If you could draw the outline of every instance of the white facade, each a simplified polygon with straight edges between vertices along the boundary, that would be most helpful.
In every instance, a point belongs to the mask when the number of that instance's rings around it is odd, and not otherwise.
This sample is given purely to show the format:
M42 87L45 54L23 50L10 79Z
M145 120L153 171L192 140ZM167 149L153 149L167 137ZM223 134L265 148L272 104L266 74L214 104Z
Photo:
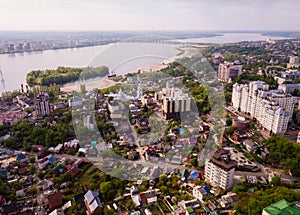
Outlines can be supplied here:
M68 100L69 107L79 107L83 105L84 99L79 97L75 97Z
M272 132L276 134L281 134L285 133L287 129L288 123L292 118L292 116L294 105L294 100L292 96L284 94L281 90L269 90L269 85L264 82L260 81L256 81L249 84L241 85L236 83L233 87L232 97L232 101L233 107L237 109L243 113L250 114L251 117L256 118L261 125L267 130Z
M227 190L233 186L233 177L235 170L235 168L229 169L231 170L226 170L220 167L214 163L211 160L207 162L205 166L205 181L208 181L212 186L219 187L225 190Z
M208 194L208 192L201 186L197 186L193 188L193 196L199 200L199 201L203 202L206 198Z
M191 99L188 94L183 92L181 89L177 88L168 88L168 87L162 89L162 105L163 115L168 119L170 115L174 114L174 116L177 114L185 112L190 112L191 110Z

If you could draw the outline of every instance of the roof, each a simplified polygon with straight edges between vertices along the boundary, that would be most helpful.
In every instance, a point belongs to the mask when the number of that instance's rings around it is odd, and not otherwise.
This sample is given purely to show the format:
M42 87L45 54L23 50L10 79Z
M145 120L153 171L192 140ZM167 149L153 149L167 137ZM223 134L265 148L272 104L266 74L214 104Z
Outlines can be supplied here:
M300 210L295 207L293 203L290 203L284 199L281 200L263 209L263 211L264 211L271 215L300 215Z
M149 198L153 198L157 196L157 194L155 190L148 190L150 191L145 191L144 193L147 199Z
M97 192L89 190L84 196L84 197L88 204L90 204L94 199L95 198L99 196L99 192L95 191Z
M80 204L83 208L85 206L84 201L84 195L86 194L82 193L80 194L79 194L73 197L74 202L77 204Z
M54 156L50 156L49 158L49 162L54 163L55 163L56 159L57 160Z
M19 211L18 210L18 209L17 205L13 204L8 204L10 205L4 205L3 208L3 214L6 215L4 214L9 214L15 212Z
M82 170L75 166L73 166L72 169L69 170L68 173L72 179L73 179L79 176L80 174L81 176Z
M27 158L25 154L21 153L17 155L16 160L19 161Z
M50 205L52 204L56 204L58 202L62 202L63 197L61 193L59 192L55 192L51 194L50 193L47 197L47 200Z
M227 171L228 171L236 167L237 166L237 162L233 160L230 159L230 152L227 150L222 149L218 149L213 156L210 161L221 168Z
M147 198L145 193L140 193L140 197L143 204L147 204Z
M102 205L98 196L99 196L99 192L96 191L96 192L89 190L84 196L85 199L88 204L91 211L95 211L98 207L102 207Z
M248 146L251 147L252 147L257 144L253 141L249 139L246 139L243 143Z
M220 215L220 212L216 211L214 211L209 214L211 215Z

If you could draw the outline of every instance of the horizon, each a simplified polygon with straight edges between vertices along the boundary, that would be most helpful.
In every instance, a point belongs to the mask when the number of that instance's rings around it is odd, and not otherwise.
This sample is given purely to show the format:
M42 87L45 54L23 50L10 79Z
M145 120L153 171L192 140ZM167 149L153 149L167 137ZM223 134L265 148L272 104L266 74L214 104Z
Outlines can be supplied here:
M4 1L0 2L0 18L7 21L0 23L0 30L9 31L184 31L184 29L190 29L186 31L296 31L300 31L300 27L295 25L295 21L300 19L299 11L300 7L297 0L266 0L262 1L254 0L244 0L243 2L235 0L216 0L212 1L204 0L166 0L150 2L145 0L136 1L134 0L116 0L113 2L102 0L79 0L75 1L67 0L45 0L41 1L35 0L17 0L13 1Z
M152 29L146 30L133 30L135 29L127 30L104 30L106 29L100 30L102 29L96 30L82 30L78 29L68 30L54 30L56 29L50 30L38 30L31 29L21 30L23 29L16 30L18 29L12 30L7 30L3 29L5 30L0 30L0 32L34 32L38 33L43 32L55 32L59 33L80 32L145 32L174 33L190 33L194 32L201 33L272 33L270 32L279 33L281 32L286 33L299 33L300 29L298 30L191 30L187 29L175 30L150 30Z

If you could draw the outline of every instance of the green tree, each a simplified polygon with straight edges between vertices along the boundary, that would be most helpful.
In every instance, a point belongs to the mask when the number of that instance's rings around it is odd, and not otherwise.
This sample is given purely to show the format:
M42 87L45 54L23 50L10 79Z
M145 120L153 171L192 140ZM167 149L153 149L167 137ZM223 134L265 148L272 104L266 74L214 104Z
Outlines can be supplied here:
M168 194L168 188L167 187L163 185L163 186L160 187L160 191L164 194L166 194L164 195Z
M100 185L100 191L103 196L107 196L107 193L112 189L112 185L111 182L102 182Z
M226 126L231 126L232 124L232 118L228 117L226 120Z
M23 142L23 146L24 150L28 152L31 151L32 148L26 140Z
M29 168L29 171L32 173L30 174L34 174L34 173L36 169L34 164L31 164Z
M37 187L35 186L30 188L29 188L27 192L32 195L35 195L37 192Z
M280 186L281 184L281 178L278 176L274 176L271 181L271 184L275 186Z
M198 162L197 158L192 158L190 162L192 166L197 167L198 166Z
M30 158L30 163L35 163L35 158L36 157L32 156Z
M253 121L249 123L249 128L251 129L255 129L255 123Z
M227 129L226 134L228 135L232 135L234 132L236 128L233 126L231 126Z

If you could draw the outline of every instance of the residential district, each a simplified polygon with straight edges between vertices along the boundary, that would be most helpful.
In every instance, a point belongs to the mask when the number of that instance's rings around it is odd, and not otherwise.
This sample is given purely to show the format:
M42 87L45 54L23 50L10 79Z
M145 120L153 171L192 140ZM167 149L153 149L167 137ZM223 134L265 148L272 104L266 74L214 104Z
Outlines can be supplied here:
M203 162L202 151L206 146L206 142L215 127L207 89L204 81L182 66L173 62L163 72L171 75L167 77L157 77L151 73L140 71L136 74L128 74L122 77L111 77L121 84L87 93L83 84L79 92L63 93L58 85L42 86L21 86L19 91L3 93L0 105L0 134L1 138L0 159L0 210L3 215L26 214L103 214L144 215L159 214L192 215L242 214L257 215L300 214L300 69L299 57L300 49L300 42L296 40L287 40L277 41L269 40L265 41L208 46L202 49L204 63L211 65L215 75L224 90L224 132L216 144L211 146L213 154ZM120 157L121 164L114 160L108 160L102 168L98 158L110 157L108 152L113 152ZM194 73L206 73L203 67ZM122 166L123 160L133 163ZM93 112L88 110L92 100ZM153 165L142 165L149 162ZM195 114L193 103L197 110Z

